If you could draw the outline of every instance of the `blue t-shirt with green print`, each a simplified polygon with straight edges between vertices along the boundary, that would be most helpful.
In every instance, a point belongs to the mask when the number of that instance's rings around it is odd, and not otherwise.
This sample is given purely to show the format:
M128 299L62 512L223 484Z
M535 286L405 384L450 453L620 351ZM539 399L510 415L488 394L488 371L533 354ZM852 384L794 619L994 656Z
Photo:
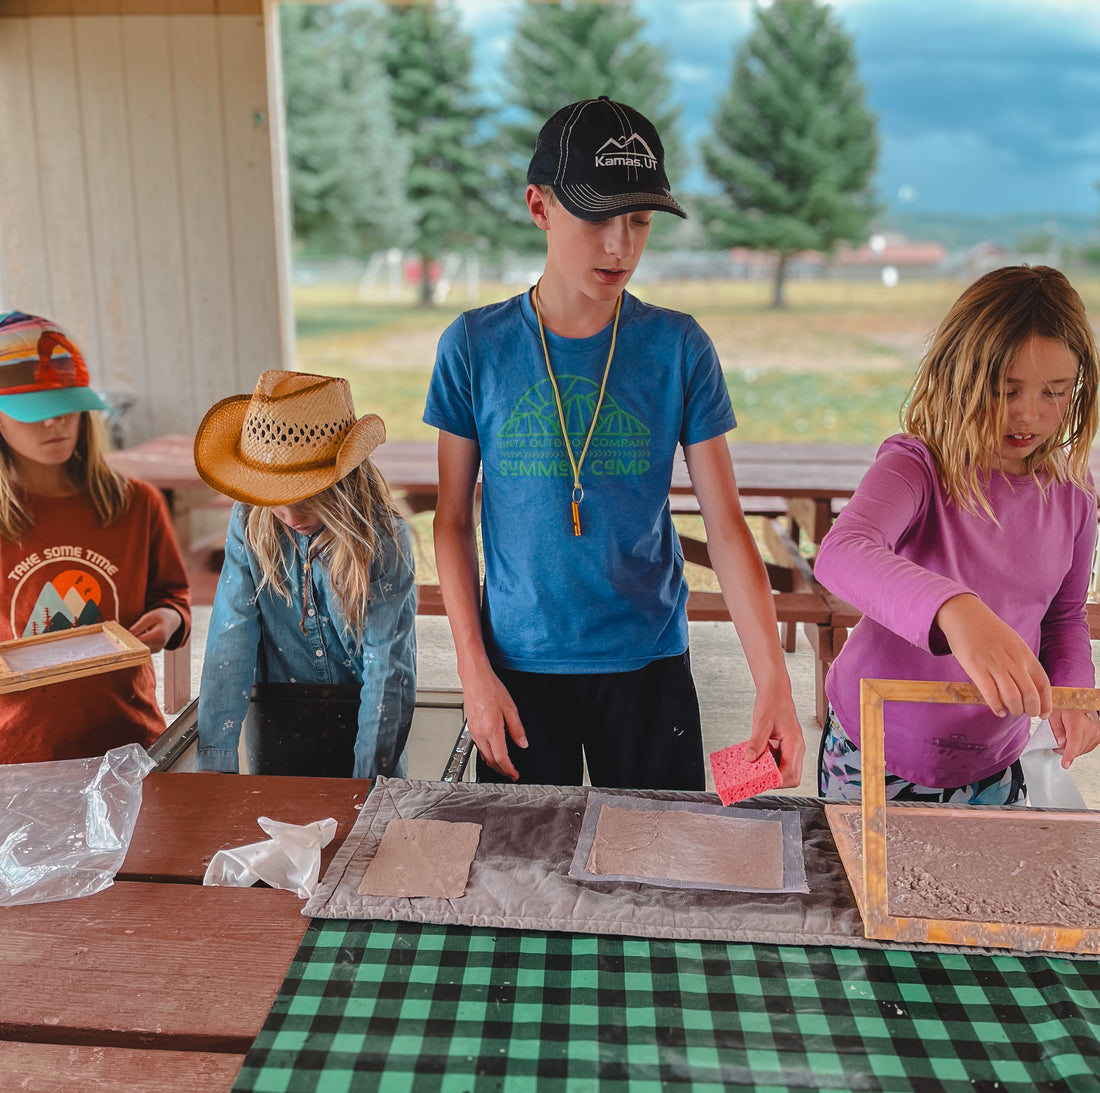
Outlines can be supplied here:
M571 507L573 476L529 293L463 314L441 335L423 421L441 430L479 442L482 462L482 537L485 562L484 632L489 656L495 665L528 672L581 673L633 671L657 659L683 653L688 641L683 555L669 510L668 497L676 449L720 436L736 425L717 354L708 336L690 315L652 306L624 293L615 348L602 405L581 472L580 537L574 535ZM612 324L591 337L574 340L545 332L574 458L579 458L596 407L612 336Z

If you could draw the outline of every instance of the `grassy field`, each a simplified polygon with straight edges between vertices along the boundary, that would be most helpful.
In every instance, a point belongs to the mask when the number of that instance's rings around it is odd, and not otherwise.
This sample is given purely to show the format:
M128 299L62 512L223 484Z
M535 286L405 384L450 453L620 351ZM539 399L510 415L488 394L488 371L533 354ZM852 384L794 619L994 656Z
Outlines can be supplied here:
M879 285L823 282L790 284L788 309L767 308L769 289L766 284L739 282L685 282L636 285L634 290L644 299L693 313L712 337L722 360L739 423L736 441L792 440L873 443L896 431L899 409L924 342L961 288L955 281L935 281L885 288ZM420 419L439 334L461 310L515 294L519 286L483 285L476 299L463 295L431 310L416 306L411 298L393 301L378 295L359 300L354 284L300 287L295 294L299 368L347 377L361 412L370 409L382 415L393 439L431 439L434 434Z
M877 443L898 430L898 413L926 341L963 287L963 283L948 279L905 284L889 289L876 283L794 282L787 287L788 308L769 309L770 286L763 283L716 281L634 284L631 289L642 299L692 313L712 337L721 358L739 425L732 440ZM297 365L302 370L347 377L351 384L358 413L373 411L384 417L389 438L434 440L436 432L420 421L439 334L462 310L512 296L525 286L482 284L476 298L460 292L438 308L417 307L412 290L396 301L379 292L360 299L354 285L315 285L296 289ZM429 514L414 521L420 542L418 566L422 581L434 580ZM1091 312L1100 315L1100 280L1075 281ZM716 588L709 570L688 574L693 587ZM684 521L683 530L699 535L697 522Z

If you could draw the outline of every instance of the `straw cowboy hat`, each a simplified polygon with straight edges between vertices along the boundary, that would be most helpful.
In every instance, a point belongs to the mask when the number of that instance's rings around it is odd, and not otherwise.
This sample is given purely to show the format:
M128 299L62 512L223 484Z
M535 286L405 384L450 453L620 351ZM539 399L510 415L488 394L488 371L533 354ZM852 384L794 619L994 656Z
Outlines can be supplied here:
M386 437L383 419L372 413L356 420L349 384L345 379L272 369L261 374L252 395L238 395L220 401L207 412L196 434L194 453L196 467L204 482L220 492L251 505L272 506L292 504L322 492L357 468Z

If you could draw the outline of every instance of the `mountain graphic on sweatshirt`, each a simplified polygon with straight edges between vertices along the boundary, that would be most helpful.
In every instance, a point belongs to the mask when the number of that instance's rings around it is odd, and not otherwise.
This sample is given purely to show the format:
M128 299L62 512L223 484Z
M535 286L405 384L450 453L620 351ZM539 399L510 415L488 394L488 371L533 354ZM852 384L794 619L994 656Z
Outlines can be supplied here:
M101 590L98 582L86 572L77 570L68 570L44 584L32 611L22 636L31 636L105 621L100 609Z

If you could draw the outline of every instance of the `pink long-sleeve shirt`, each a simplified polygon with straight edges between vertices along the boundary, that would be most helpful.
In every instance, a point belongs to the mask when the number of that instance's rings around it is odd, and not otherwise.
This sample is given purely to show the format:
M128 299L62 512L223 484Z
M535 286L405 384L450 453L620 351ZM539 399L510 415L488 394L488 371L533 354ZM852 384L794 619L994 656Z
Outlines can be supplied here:
M955 594L974 593L1028 643L1055 686L1092 687L1095 679L1085 607L1097 530L1096 494L1069 483L1050 483L1045 494L1031 477L992 473L985 485L996 519L967 512L947 497L927 447L914 437L901 435L886 440L855 494L821 544L814 572L824 586L864 612L827 675L826 693L846 734L859 745L860 678L964 681L968 679L934 621L938 608ZM885 718L885 759L887 771L922 785L941 788L965 785L1001 770L1019 757L1029 735L1030 718L996 717L988 707L889 702Z

